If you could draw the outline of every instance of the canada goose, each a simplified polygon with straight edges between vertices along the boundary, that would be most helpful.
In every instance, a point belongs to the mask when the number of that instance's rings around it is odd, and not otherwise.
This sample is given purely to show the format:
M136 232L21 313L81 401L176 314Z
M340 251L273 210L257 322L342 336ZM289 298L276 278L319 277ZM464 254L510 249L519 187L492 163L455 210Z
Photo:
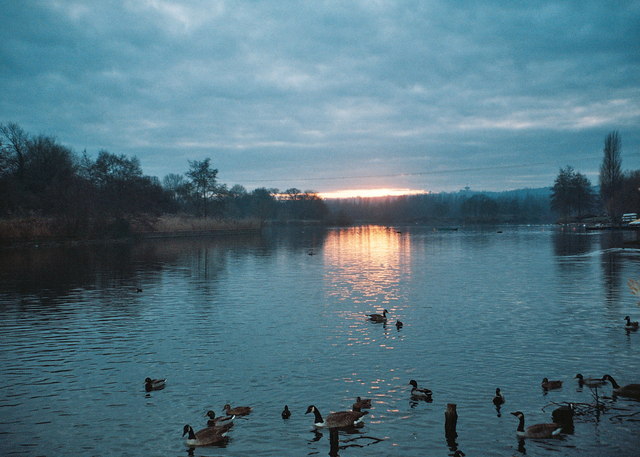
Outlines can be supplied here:
M403 327L403 322L402 322L398 320L397 320L395 324L395 325L398 330Z
M204 415L209 418L207 423L209 427L219 426L223 426L227 424L233 424L233 419L236 417L232 415L230 416L220 416L216 417L214 411L210 410Z
M283 410L281 414L283 420L284 419L288 419L291 415L291 413L288 407L288 405L285 405Z
M183 427L183 435L188 434L186 442L187 446L206 446L221 443L225 441L227 432L232 424L228 424L227 426L219 427L208 427L194 433L193 428L188 424Z
M542 381L541 385L544 390L547 390L558 389L562 387L562 381L556 380L550 381L545 377Z
M250 414L252 408L247 406L241 406L233 408L228 404L226 404L223 408L227 415L242 416Z
M493 404L497 407L498 407L505 403L505 398L502 396L500 388L496 388L495 395L493 398Z
M626 321L625 329L630 330L637 330L640 326L639 322L637 321L631 321L629 316L625 316L625 318L624 318Z
M321 428L325 427L330 428L338 428L355 427L362 423L362 417L367 414L367 412L355 411L344 411L334 412L328 415L324 421L319 411L314 405L310 405L307 409L306 413L313 412L315 417L314 420L314 426L317 428Z
M562 431L562 427L558 424L554 423L547 423L531 425L525 429L524 425L525 421L523 412L518 411L510 413L519 418L519 424L517 428L517 435L526 438L550 438L558 435Z
M606 381L600 378L584 378L582 374L578 373L577 375L576 373L575 379L578 379L579 386L582 387L586 385L588 387L596 387L601 386L606 384Z
M617 395L639 399L640 399L640 384L629 384L624 386L620 386L614 379L613 377L607 374L603 376L602 381L610 381L612 385L614 394Z
M422 388L418 388L417 386L417 382L414 380L410 380L409 385L412 385L411 394L412 397L422 399L431 400L432 395L432 391L428 389Z
M386 322L387 318L386 315L388 314L388 310L384 309L382 314L376 314L376 313L368 315L370 320L377 322Z
M557 408L552 411L552 419L554 423L559 424L562 428L564 433L573 433L575 428L573 419L575 412L575 407L573 403L568 403L570 404L563 405Z
M352 408L354 411L362 409L366 409L371 408L371 399L362 399L362 398L358 396L355 403L353 403Z
M145 380L145 389L147 392L164 389L166 381L166 379L154 379L147 377Z

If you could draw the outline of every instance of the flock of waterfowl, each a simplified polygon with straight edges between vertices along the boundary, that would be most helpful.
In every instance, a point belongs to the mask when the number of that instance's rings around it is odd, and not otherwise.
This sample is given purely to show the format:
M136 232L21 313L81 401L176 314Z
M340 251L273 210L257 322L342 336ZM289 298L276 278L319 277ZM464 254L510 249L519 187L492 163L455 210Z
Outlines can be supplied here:
M531 425L525 428L525 417L523 412L519 411L511 412L519 421L516 431L517 435L524 438L551 438L561 434L565 428L564 417L568 413L572 422L573 410L569 407L563 406L554 411L554 422ZM592 388L606 385L607 381L611 383L613 395L627 397L640 400L640 384L631 384L620 386L611 375L607 374L600 378L585 378L579 372L575 377L580 387L586 386ZM412 399L432 401L432 390L424 388L419 388L415 380L410 380ZM561 380L550 380L545 377L540 384L544 391L552 390L561 388L563 383ZM500 388L496 388L495 395L492 401L498 411L506 402ZM369 314L368 319L374 322L387 322L388 309L384 309L382 314ZM625 330L630 331L638 330L640 326L637 321L631 321L630 316L625 316ZM396 324L399 329L403 324L398 320ZM461 453L453 455L465 455L460 451L455 451Z
M223 408L226 416L216 416L214 411L210 410L204 416L208 418L207 426L196 432L189 423L183 427L183 436L187 436L185 443L190 447L215 445L226 442L228 432L233 426L235 417L249 415L253 409L249 405L232 408L230 404L225 404ZM317 428L342 429L362 426L367 411L362 410L372 408L371 400L357 397L350 410L333 412L324 417L315 405L309 405L305 414L314 413L313 426ZM563 415L568 414L572 419L573 413L571 407L563 406L554 411L554 422L537 424L525 427L525 416L523 412L517 411L510 413L519 419L516 434L521 437L538 439L551 438L562 434L564 429ZM640 400L640 384L631 384L620 386L612 376L607 374L600 378L586 378L578 372L575 377L580 387L586 386L592 388L605 386L609 381L614 396L622 396ZM432 390L418 386L417 381L412 378L407 385L411 385L410 396L412 400L430 402L434 399ZM147 377L145 381L145 390L148 392L165 389L167 379L154 379ZM544 391L562 388L562 380L550 380L545 377L540 384ZM496 388L492 401L498 411L506 402L500 388ZM368 319L374 322L386 323L388 310L384 309L382 314L368 314ZM634 331L639 328L638 322L632 322L627 315L625 329ZM282 419L289 419L292 413L286 404L281 413ZM456 450L454 456L465 456L462 451ZM402 322L396 321L398 329L402 327Z

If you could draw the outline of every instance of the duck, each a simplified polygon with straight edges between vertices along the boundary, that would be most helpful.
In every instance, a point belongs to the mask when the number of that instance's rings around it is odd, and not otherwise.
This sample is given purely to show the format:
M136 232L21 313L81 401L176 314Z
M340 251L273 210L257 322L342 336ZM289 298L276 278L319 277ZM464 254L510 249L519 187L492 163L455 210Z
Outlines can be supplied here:
M231 408L230 404L225 404L223 408L227 415L240 416L244 416L249 414L252 410L252 408L247 406L241 406L233 408Z
M321 414L315 405L309 405L305 414L313 412L315 417L314 420L314 427L319 428L339 428L356 427L363 424L362 417L367 414L367 412L359 411L341 411L330 413L324 420Z
M520 411L510 413L519 418L519 424L516 432L518 436L526 438L551 438L556 436L561 433L562 429L561 425L554 423L546 423L531 425L525 429L524 424L525 423L524 414Z
M584 378L582 374L578 373L577 375L576 373L575 379L578 379L579 386L582 387L586 385L588 387L596 387L601 386L606 384L606 381L600 378Z
M226 437L228 430L232 424L227 424L227 426L217 427L208 427L194 433L193 428L188 424L183 427L183 436L188 434L186 441L187 446L207 446L224 442L228 438Z
M288 405L285 405L283 410L281 414L283 420L284 419L288 419L291 415L291 413L288 407Z
M505 398L502 396L500 388L496 388L495 395L492 400L494 405L498 407L505 403Z
M353 403L352 408L355 411L359 411L362 409L367 409L371 408L371 399L363 399L359 396L358 396L355 403Z
M402 322L399 320L397 320L395 324L395 325L398 330L403 327L403 322Z
M542 381L541 385L544 390L547 390L558 389L562 387L562 381L558 380L549 381L548 378L544 377Z
M148 392L156 390L160 390L165 388L166 379L153 379L149 377L148 376L145 380L145 390Z
M624 386L620 386L611 375L605 374L602 379L604 381L610 381L612 385L614 395L616 395L633 398L640 399L640 384L629 384Z
M638 321L631 321L629 316L625 316L626 323L625 328L627 330L637 330L640 326L640 325Z
M220 416L216 417L214 411L210 410L204 415L209 418L207 423L209 427L223 426L227 424L232 424L235 417L234 415L228 416Z
M386 322L387 320L386 314L387 315L389 310L385 309L384 309L382 314L378 314L376 313L367 315L369 316L369 320L371 320L375 322Z
M417 383L414 379L410 380L409 385L412 385L411 394L412 397L422 399L431 400L432 396L432 391L428 389L424 388L418 388Z

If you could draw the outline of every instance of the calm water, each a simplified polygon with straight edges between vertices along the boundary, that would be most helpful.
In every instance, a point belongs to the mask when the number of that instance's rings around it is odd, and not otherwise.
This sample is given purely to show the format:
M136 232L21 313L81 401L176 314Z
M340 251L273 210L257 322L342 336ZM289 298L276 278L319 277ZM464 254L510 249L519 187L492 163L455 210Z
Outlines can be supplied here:
M587 376L613 375L621 384L640 382L640 332L626 334L622 317L640 318L639 298L631 294L627 279L640 279L640 250L624 247L623 233L562 232L552 227L527 227L437 232L421 227L370 227L326 230L291 229L250 237L152 241L129 245L0 250L0 455L93 456L188 456L181 434L185 423L202 428L208 408L221 414L224 403L254 406L252 415L237 420L226 447L197 448L197 456L300 456L329 454L329 434L312 433L312 416L303 414L312 403L324 414L349 408L356 396L372 397L374 404L360 432L341 435L341 456L449 456L452 452L444 434L444 410L447 403L457 403L459 417L456 445L469 456L637 456L640 443L640 401L604 398L609 409L604 415L578 417L574 434L561 439L519 442L515 435L517 420L509 411L523 410L528 424L550 421L551 402L592 402L590 389L579 390L573 378L578 371ZM433 403L409 401L409 379L435 391ZM145 393L142 382L146 376L169 378L163 391ZM564 388L544 394L540 386L542 377L564 380ZM389 326L368 322L363 315L389 309ZM491 401L495 388L500 386L507 401L499 418ZM284 422L279 414L286 403L294 413ZM393 325L398 318L405 324L399 332ZM610 397L610 386L600 392Z

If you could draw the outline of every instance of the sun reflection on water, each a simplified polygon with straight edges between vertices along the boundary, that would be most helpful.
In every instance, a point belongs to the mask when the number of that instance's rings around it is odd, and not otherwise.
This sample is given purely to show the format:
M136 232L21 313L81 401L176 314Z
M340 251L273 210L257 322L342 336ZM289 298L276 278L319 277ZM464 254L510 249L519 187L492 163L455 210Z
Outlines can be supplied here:
M332 231L328 236L324 246L325 276L326 292L329 298L342 304L337 311L346 320L348 327L347 346L374 344L386 349L394 349L388 338L397 334L394 322L400 318L406 306L406 295L401 284L411 276L411 240L409 236L389 227L379 226L365 226ZM390 312L388 323L378 324L367 322L365 316L371 313L380 313L384 308ZM376 327L376 331L371 331L371 327Z

